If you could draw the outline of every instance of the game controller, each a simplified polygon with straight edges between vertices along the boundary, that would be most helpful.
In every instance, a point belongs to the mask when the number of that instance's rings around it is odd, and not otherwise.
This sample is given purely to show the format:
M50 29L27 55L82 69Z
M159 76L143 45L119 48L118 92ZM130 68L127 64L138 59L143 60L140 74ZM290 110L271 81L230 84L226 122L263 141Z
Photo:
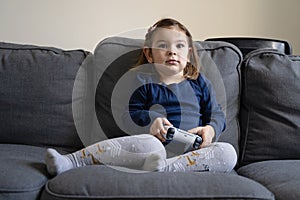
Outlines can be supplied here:
M167 126L165 127L167 131L166 138L168 140L173 140L187 144L191 146L192 148L197 149L199 148L203 141L202 142L202 137L198 135L190 133L186 131L170 126Z

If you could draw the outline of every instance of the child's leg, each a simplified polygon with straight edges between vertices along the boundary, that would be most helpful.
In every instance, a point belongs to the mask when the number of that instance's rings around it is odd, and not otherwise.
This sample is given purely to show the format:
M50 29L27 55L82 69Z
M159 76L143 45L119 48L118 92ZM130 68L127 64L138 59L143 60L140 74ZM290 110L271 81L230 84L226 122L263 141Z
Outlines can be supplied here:
M104 164L117 166L126 167L134 169L142 169L146 158L152 155L159 155L159 157L166 158L166 154L165 149L161 142L153 136L144 134L145 135L139 135L129 136L106 140L100 142L87 147L71 154L62 155L53 149L48 149L46 156L46 163L49 174L55 175L63 172L70 169L87 165L100 164Z
M201 171L224 172L230 172L234 167L237 161L237 155L235 150L233 146L227 143L218 142L212 144L208 147L186 153L186 154L171 158L167 159L163 158L158 155L152 155L146 159L145 164L145 170L160 171L182 172L187 171Z

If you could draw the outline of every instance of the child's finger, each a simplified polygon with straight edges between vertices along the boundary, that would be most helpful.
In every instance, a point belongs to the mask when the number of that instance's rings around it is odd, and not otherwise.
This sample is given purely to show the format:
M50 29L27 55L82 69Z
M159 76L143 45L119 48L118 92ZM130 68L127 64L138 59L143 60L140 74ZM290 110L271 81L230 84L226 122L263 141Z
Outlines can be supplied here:
M173 125L169 122L170 121L165 118L163 118L163 125L171 126Z
M189 134L190 133L201 135L201 134L203 127L198 127L188 130Z

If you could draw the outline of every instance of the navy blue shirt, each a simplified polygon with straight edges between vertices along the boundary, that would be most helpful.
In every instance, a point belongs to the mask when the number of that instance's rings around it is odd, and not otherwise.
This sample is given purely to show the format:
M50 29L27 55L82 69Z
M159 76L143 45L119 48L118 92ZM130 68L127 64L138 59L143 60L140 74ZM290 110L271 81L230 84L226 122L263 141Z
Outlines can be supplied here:
M200 126L210 125L214 128L217 138L225 128L225 116L219 104L217 103L215 93L210 82L204 75L200 74L196 80L185 80L179 83L167 85L159 82L159 81L155 75L143 74L138 73L137 76L138 85L142 85L133 92L129 101L129 113L134 123L140 127L146 127L148 132L153 120L158 117L165 117L176 127L185 130L191 129Z

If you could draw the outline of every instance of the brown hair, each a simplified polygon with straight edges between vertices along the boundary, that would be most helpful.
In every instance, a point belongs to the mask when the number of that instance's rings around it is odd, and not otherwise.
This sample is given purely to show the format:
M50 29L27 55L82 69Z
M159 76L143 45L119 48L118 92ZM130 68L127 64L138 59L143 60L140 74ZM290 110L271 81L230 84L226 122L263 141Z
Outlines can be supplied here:
M167 18L160 20L154 24L154 25L149 28L147 34L145 35L145 39L144 46L151 47L152 43L153 35L159 27L160 28L164 28L177 27L185 33L187 37L189 47L192 49L191 55L190 62L186 62L188 63L184 69L184 77L190 79L197 79L200 70L199 69L199 65L198 56L193 41L192 36L186 27L179 22L173 19ZM136 65L137 66L138 66L149 63L146 57L143 52L142 52L140 56Z

